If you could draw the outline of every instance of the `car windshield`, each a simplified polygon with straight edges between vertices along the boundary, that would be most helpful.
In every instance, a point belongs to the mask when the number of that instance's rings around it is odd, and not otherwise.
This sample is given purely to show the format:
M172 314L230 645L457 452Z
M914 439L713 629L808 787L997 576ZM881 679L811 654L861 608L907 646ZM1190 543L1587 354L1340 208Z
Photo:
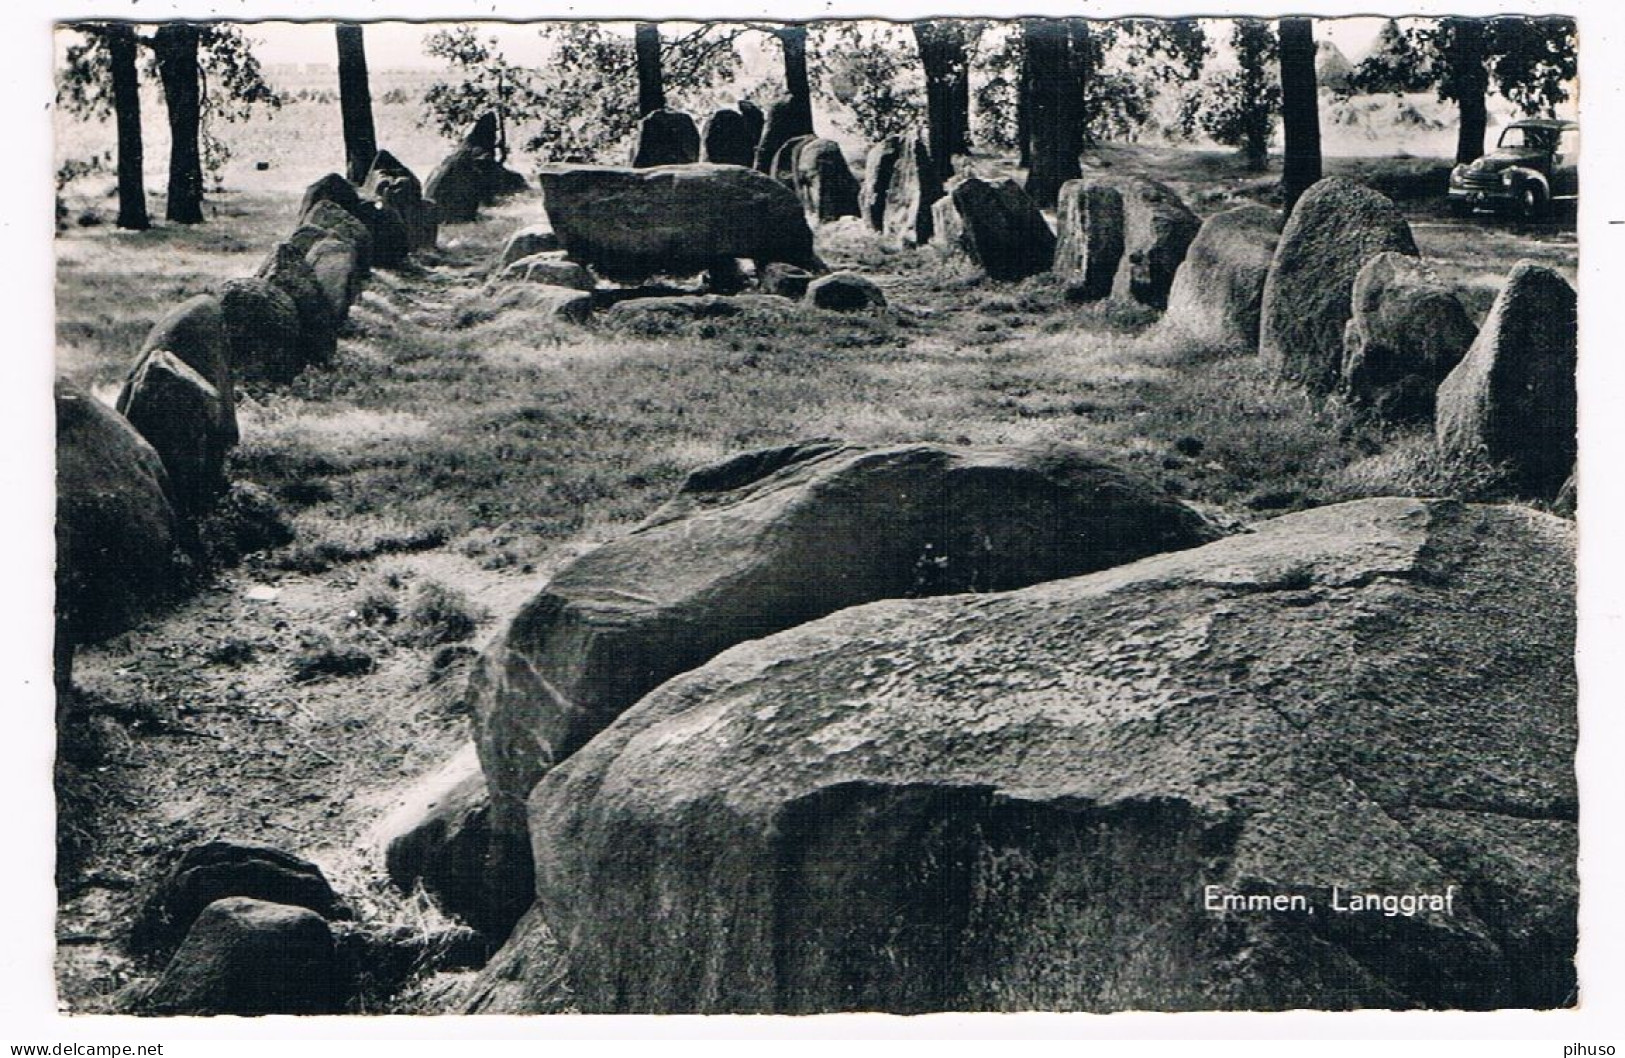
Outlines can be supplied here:
M1504 148L1524 148L1544 150L1551 150L1554 140L1553 130L1543 128L1514 126L1503 130L1497 145Z

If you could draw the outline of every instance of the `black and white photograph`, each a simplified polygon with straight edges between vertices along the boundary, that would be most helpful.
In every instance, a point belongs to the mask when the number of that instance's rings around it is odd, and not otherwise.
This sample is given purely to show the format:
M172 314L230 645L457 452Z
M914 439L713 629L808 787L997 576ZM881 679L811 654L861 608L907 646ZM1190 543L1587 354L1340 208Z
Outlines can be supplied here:
M435 1027L483 1016L1211 1012L1568 1012L1588 1006L1580 858L1582 717L1579 634L1578 510L1611 459L1581 439L1583 365L1612 351L1580 343L1581 220L1599 201L1580 207L1582 110L1581 51L1598 46L1578 8L1460 13L1182 10L815 15L475 16L162 18L160 8L107 6L50 21L51 233L50 349L23 350L53 376L52 535L51 660L49 792L54 861L17 863L55 893L49 989L66 1020L436 1016Z

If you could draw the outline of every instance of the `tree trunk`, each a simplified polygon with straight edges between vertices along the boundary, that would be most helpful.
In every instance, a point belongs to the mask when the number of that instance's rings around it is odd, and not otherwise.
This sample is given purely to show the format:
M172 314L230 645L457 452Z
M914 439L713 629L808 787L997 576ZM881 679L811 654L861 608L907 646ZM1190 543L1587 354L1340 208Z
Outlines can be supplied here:
M1489 76L1486 64L1485 24L1481 19L1469 18L1445 19L1445 26L1449 34L1445 57L1449 82L1449 94L1457 100L1460 112L1456 161L1459 165L1469 163L1482 156L1487 128L1487 113L1486 98Z
M1263 172L1268 168L1268 148L1273 122L1273 108L1264 104L1270 83L1267 68L1273 44L1269 24L1258 20L1240 20L1233 36L1242 77L1241 86L1245 99L1245 130L1242 148L1248 171Z
M201 110L200 81L198 59L199 34L196 25L187 23L167 23L158 28L153 39L165 100L172 142L169 162L166 219L178 223L202 223L203 178L199 143Z
M1322 177L1318 113L1318 93L1315 68L1316 48L1313 35L1313 20L1308 18L1282 18L1279 24L1279 55L1281 78L1284 155L1282 186L1285 213L1289 216L1302 192Z
M1042 207L1054 207L1061 184L1081 176L1079 157L1082 147L1082 86L1073 54L1071 32L1065 21L1049 19L1031 19L1023 22L1023 36L1030 87L1029 127L1031 138L1031 161L1025 190Z
M1093 145L1091 103L1089 99L1089 91L1093 74L1093 57L1090 21L1083 18L1068 18L1066 22L1069 52L1070 74L1077 100L1076 108L1077 140L1079 152L1086 145Z
M151 226L145 196L143 170L143 144L141 123L139 86L136 65L137 42L134 27L126 23L114 23L107 28L107 40L110 56L113 96L117 133L117 165L119 208L117 227L133 230L146 230Z
M937 178L945 182L953 176L953 157L968 150L969 103L968 66L962 24L951 20L914 22L912 28L926 77L928 146Z
M807 29L805 25L785 25L774 31L784 50L785 75L787 90L795 110L796 126L806 128L810 134L813 129L813 118L807 60Z
M1027 169L1031 167L1031 124L1032 92L1031 63L1023 39L1017 83L1016 120L1016 134L1020 168Z
M657 24L639 22L635 27L636 68L638 85L638 113L641 118L666 106L663 82L660 35Z
M377 140L374 126L362 27L356 24L341 23L335 26L338 53L340 101L348 178L354 184L363 183L377 153Z

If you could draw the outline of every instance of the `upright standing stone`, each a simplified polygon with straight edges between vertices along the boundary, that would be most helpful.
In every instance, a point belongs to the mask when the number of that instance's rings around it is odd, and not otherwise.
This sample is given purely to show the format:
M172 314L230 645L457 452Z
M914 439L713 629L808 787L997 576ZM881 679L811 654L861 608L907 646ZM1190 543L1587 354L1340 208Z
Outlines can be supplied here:
M1161 325L1178 329L1190 338L1225 349L1255 353L1258 347L1262 292L1279 237L1280 211L1261 205L1245 205L1213 215L1204 222L1176 274Z
M313 267L297 246L289 242L283 242L274 247L256 274L287 294L294 303L298 317L303 362L307 364L328 364L335 354L339 319Z
M1520 487L1539 497L1554 496L1574 468L1577 451L1577 303L1575 291L1559 273L1527 259L1515 265L1467 354L1438 388L1435 425L1438 442L1446 453L1456 455L1480 454L1510 465Z
M231 367L230 352L223 311L218 297L212 294L199 294L178 306L154 325L141 345L137 359L156 349L167 349L211 384L225 401L235 406L234 374Z
M474 147L463 145L451 153L432 171L425 185L425 195L436 204L439 220L444 223L468 223L475 220L486 196L485 188L486 172L489 165L495 164L493 158Z
M780 149L786 142L799 136L810 136L814 133L804 114L791 99L785 98L771 104L758 144L755 159L755 167L760 171L769 172Z
M1370 408L1387 421L1433 420L1436 390L1473 344L1478 331L1452 287L1419 258L1387 251L1370 257L1357 276L1352 295L1353 314L1346 327L1340 388L1352 403Z
M755 150L761 139L765 126L766 118L761 108L754 102L748 99L739 99L736 104L737 108L743 117L745 122L749 141L752 149L752 160L750 164L754 165Z
M902 246L919 246L931 241L934 234L933 205L944 196L944 188L937 176L925 143L916 136L904 143L893 170L891 182L887 192L883 228L885 236L891 241Z
M871 147L867 155L859 197L860 214L868 226L877 232L884 229L887 197L896 167L904 149L904 142L899 138L893 137Z
M371 228L352 214L329 201L319 201L308 213L301 215L300 228L310 227L322 229L353 244L356 248L360 276L365 277L370 270L373 260L374 239ZM297 238L291 241L300 242Z
M1049 270L1054 262L1055 237L1036 205L1015 180L1009 178L997 184L973 177L960 180L951 189L941 208L956 215L956 229L948 248L965 254L992 278L1002 281L1015 281Z
M1352 313L1351 296L1355 279L1368 258L1387 249L1414 256L1418 253L1408 225L1397 207L1379 192L1334 176L1315 183L1302 195L1286 224L1277 245L1262 296L1259 353L1278 377L1298 382L1317 395L1329 392L1338 384L1346 324Z
M226 488L224 468L228 450L237 442L238 430L234 409L225 402L214 386L170 352L159 348L144 355L119 395L117 408L157 453L164 466L178 510L194 515L205 510Z
M1069 281L1069 291L1076 300L1093 301L1109 298L1124 248L1124 213L1122 196L1117 188L1079 179L1066 182L1059 190L1057 206L1057 240L1053 271Z
M749 123L743 114L735 109L726 108L715 111L707 121L703 133L703 160L710 163L749 166L754 164L755 143Z
M688 114L670 109L652 111L640 121L631 165L635 168L647 168L656 166L690 164L700 161L700 136L693 120Z
M69 681L74 646L116 633L178 592L185 567L178 550L182 532L172 504L169 482L159 455L122 416L60 377L55 386L56 438L56 677L59 688Z
M816 141L817 137L809 134L792 138L784 143L775 154L768 171L770 176L789 187L796 188L800 151L806 146Z
M1177 270L1200 227L1200 221L1184 204L1175 191L1160 182L1136 175L1116 183L1122 197L1124 228L1124 248L1113 287L1114 296L1159 309L1164 308Z
M809 217L820 223L858 215L858 184L851 172L840 146L832 140L814 139L803 145L795 157L795 184L798 194Z
M305 217L321 202L330 202L361 221L362 200L356 188L342 174L328 173L307 187L301 202L299 213L300 217Z
M266 280L255 277L230 280L221 289L221 299L235 377L279 384L288 382L305 366L297 306L289 295Z

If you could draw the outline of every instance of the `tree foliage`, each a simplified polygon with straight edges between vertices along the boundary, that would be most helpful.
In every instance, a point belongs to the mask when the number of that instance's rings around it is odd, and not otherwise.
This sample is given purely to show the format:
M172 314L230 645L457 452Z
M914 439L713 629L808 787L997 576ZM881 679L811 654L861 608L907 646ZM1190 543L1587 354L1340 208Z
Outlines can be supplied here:
M1196 18L1154 19L1138 18L1096 23L1089 37L1091 54L1084 59L1091 74L1084 81L1085 142L1134 141L1150 121L1158 93L1197 79L1211 50L1205 31Z
M1019 116L1023 52L1021 35L1010 24L996 23L986 28L980 38L980 45L973 57L973 64L978 74L973 92L972 132L974 141L1002 152L1019 149L1021 132Z
M820 22L811 29L809 49L816 57L815 96L845 108L852 116L845 129L871 143L910 133L925 121L925 81L918 54L907 29L891 23L844 21Z
M453 78L436 82L425 93L425 122L450 139L459 137L482 113L496 112L504 129L523 133L519 146L549 161L597 162L635 130L639 118L636 56L633 36L601 21L545 23L539 31L548 60L539 67L524 67L507 60L494 37L482 39L473 27L457 26L432 33L425 41L425 53L446 62ZM661 33L661 60L666 93L673 106L684 107L733 77L741 63L734 43L745 28L710 23L683 33Z
M1433 89L1441 100L1460 104L1464 96L1478 90L1472 72L1454 68L1450 60L1460 35L1471 28L1468 21L1477 22L1483 36L1483 58L1492 87L1527 116L1550 114L1557 105L1567 101L1578 70L1575 21L1566 17L1502 16L1476 20L1457 18L1407 20L1405 27L1393 20L1386 23L1370 53L1357 65L1350 87L1353 92L1398 94Z
M1280 110L1281 94L1277 63L1279 46L1268 23L1255 19L1237 19L1232 22L1230 44L1236 58L1236 68L1212 73L1199 84L1188 88L1181 97L1178 121L1182 132L1190 136L1199 130L1218 143L1242 149L1253 168L1263 169L1267 161L1267 149L1275 131Z

